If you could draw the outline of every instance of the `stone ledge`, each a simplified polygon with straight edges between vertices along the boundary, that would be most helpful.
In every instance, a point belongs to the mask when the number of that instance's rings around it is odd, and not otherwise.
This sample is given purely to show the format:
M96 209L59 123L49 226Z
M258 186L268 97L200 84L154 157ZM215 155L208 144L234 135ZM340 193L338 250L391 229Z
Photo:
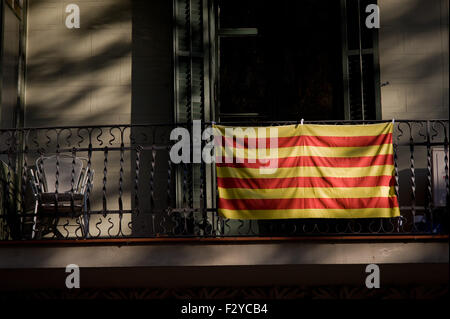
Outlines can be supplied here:
M78 246L58 247L8 246L0 248L0 269L33 269L64 268L69 264L76 264L81 267L99 268L118 267L162 267L197 266L229 266L276 265L327 265L368 264L372 263L383 264L449 263L449 243L437 242L425 243L421 242L403 243L321 243L279 242L274 243L210 244L197 245L181 244L138 245L116 246Z

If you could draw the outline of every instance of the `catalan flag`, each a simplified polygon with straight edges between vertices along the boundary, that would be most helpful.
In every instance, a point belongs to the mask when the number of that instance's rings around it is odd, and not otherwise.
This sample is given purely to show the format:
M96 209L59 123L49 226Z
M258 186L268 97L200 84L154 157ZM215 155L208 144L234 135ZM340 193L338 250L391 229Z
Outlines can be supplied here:
M400 215L395 189L393 149L392 140L393 123L388 123L364 125L292 125L273 127L231 127L214 125L217 180L219 195L218 211L222 217L235 219L274 219L297 218L360 218L395 217Z

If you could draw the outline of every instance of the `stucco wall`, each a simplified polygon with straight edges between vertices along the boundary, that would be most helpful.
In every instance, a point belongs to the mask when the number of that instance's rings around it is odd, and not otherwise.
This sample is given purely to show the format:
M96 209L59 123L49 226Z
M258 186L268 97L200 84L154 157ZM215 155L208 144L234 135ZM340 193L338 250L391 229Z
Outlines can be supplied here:
M89 124L98 124L102 122L125 123L130 122L131 100L131 22L130 0L90 1L82 0L74 2L49 0L37 1L29 1L27 55L26 113L25 126L65 124L66 125ZM65 10L69 3L76 3L80 9L80 28L68 29L65 24L67 14Z
M74 1L54 0L30 0L29 4L28 17L26 105L25 116L25 126L120 124L143 121L170 121L173 117L171 110L172 98L172 52L171 1L113 0L78 0ZM80 29L68 29L65 24L68 15L65 11L67 5L73 3L80 7Z
M28 15L27 68L25 126L61 124L94 124L169 121L173 120L172 105L172 52L171 1L105 0L80 0L73 2L61 0L30 0ZM449 58L448 43L448 0L380 0L380 18L379 43L381 82L390 82L381 91L383 118L409 118L420 119L448 117L449 98L448 63ZM64 22L67 15L65 8L71 2L79 5L81 12L81 29L67 29Z
M379 46L381 82L390 82L387 86L381 88L382 115L384 119L396 118L411 119L425 119L448 118L449 114L449 47L448 39L449 21L449 0L379 0L380 14Z

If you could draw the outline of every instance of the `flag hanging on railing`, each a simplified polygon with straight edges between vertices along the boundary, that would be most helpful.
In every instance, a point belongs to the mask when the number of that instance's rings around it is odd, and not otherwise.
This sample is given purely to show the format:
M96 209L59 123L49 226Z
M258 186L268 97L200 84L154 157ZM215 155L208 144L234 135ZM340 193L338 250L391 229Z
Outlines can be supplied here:
M219 197L218 209L220 215L226 218L241 219L327 218L362 218L395 217L400 215L395 189L394 164L392 139L393 123L388 123L364 125L295 125L264 127L233 127L213 125L214 132L217 178Z

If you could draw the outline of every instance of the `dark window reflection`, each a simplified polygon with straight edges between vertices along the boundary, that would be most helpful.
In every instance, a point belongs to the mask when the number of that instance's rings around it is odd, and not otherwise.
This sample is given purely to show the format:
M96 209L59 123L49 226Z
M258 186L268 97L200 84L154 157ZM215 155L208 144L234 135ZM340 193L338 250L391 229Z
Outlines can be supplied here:
M374 28L370 29L366 27L365 23L367 22L365 21L367 16L372 13L371 11L368 13L365 12L366 8L369 4L373 4L377 2L373 0L361 0L360 3L360 14L361 20L360 18L361 38L361 45L362 49L366 49L374 47L373 46L373 40Z
M360 26L359 28L360 22L360 17L358 13L358 6L359 8L358 0L351 0L346 2L347 26L347 32L348 50L359 50L359 34Z
M224 121L223 113L259 113L262 118L269 120L297 120L303 118L310 120L325 119L343 119L342 94L342 74L340 10L339 1L334 0L320 1L311 0L303 1L295 1L281 0L276 3L263 1L236 1L222 0L220 4L220 27L234 28L248 27L258 29L258 36L220 37L220 82L219 86L220 100L220 112Z

